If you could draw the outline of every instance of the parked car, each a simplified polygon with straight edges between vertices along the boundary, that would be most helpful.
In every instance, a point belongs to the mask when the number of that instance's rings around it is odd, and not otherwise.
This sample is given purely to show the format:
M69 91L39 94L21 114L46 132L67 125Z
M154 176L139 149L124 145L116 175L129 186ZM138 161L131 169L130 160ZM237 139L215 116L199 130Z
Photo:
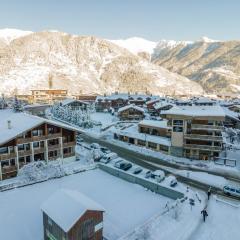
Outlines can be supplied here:
M223 191L224 193L230 196L230 195L233 196L240 197L240 188L236 188L231 186L224 186Z
M172 176L169 176L167 177L170 187L175 187L178 183L176 177L171 175Z
M151 177L157 180L157 182L159 182L163 181L165 177L165 173L161 170L156 170L152 172Z
M114 163L114 167L121 169L121 167L124 163L124 160L120 159Z
M133 169L133 174L138 174L142 172L144 170L142 168L137 166L137 167Z
M132 166L132 164L128 162L124 162L124 164L121 169L125 171L129 170Z
M115 153L109 153L105 155L100 159L101 164L102 163L108 164L106 163L108 163L113 159L117 158L119 156Z
M147 172L146 170L145 177L146 178L150 178L152 175L152 171L148 170Z
M112 152L107 148L105 147L100 147L100 149L103 153L108 154Z
M90 143L90 148L93 149L100 149L100 145L97 143L92 143L91 145Z

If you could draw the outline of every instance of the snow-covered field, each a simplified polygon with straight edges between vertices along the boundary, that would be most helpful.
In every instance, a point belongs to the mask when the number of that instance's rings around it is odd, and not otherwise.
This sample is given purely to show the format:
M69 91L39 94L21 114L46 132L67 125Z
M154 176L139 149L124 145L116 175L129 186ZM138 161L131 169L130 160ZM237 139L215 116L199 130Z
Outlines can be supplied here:
M104 218L104 235L109 239L116 239L122 235L130 231L136 227L142 224L154 215L163 211L167 201L171 202L171 200L162 196L152 193L137 185L132 184L107 174L98 169L88 171L58 179L56 179L41 183L0 193L0 232L4 239L13 240L38 240L42 239L43 230L42 223L42 217L40 209L41 204L55 191L61 188L73 189L79 191L101 204L106 210ZM65 210L67 211L67 205Z

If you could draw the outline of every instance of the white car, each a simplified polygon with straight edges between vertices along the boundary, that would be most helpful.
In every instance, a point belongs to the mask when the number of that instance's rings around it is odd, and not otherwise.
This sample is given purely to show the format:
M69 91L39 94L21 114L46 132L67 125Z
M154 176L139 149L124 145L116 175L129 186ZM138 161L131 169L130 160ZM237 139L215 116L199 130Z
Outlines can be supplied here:
M171 176L169 176L164 180L167 181L170 187L174 187L178 184L177 180L175 176L169 175Z
M240 188L236 188L231 186L224 186L223 191L225 194L233 196L240 197Z
M101 164L102 163L105 163L106 164L110 162L112 160L118 157L119 156L115 153L109 153L105 155L100 159Z
M157 180L157 182L159 182L163 181L165 177L165 173L161 170L155 170L154 172L153 170L151 177Z
M100 147L101 146L97 143L92 143L91 145L90 143L90 148L93 149L99 149Z

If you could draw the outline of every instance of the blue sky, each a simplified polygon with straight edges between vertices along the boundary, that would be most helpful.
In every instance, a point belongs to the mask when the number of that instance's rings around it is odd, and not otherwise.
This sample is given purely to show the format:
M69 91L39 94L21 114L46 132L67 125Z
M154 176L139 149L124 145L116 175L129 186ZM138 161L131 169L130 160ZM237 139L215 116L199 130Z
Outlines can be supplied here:
M70 33L84 35L93 35L105 38L112 39L126 38L134 36L143 37L147 39L157 41L161 39L190 40L194 40L198 39L202 36L207 36L214 39L226 40L235 39L240 39L239 23L240 23L240 0L84 0L0 0L0 28L16 28L26 30L39 31L48 29L64 31Z

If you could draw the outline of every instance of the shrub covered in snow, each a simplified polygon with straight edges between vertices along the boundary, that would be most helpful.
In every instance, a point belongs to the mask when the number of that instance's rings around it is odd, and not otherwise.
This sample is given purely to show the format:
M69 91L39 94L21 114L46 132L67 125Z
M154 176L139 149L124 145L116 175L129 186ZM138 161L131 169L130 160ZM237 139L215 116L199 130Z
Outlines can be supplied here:
M43 161L39 161L37 162L33 162L26 165L22 168L19 171L18 176L25 182L35 182L44 180L52 178L56 178L61 177L65 175L65 172L60 162L59 161L55 161L52 163L47 164L47 163Z

